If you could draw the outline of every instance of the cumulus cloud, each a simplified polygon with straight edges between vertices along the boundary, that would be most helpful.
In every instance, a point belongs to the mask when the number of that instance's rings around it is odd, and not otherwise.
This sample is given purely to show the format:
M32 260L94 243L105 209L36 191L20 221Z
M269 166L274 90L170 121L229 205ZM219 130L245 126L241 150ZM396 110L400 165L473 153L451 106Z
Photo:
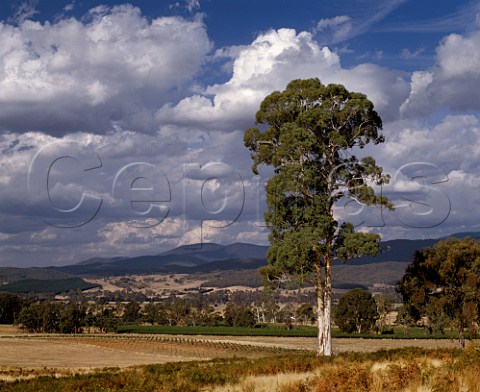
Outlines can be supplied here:
M249 155L242 142L243 132L221 133L211 134L203 130L165 126L155 135L141 134L129 131L119 131L105 135L77 133L61 137L50 136L37 132L18 134L10 133L0 136L0 200L0 244L2 251L0 265L14 265L31 264L34 256L36 265L65 264L100 255L127 255L153 254L189 242L213 241L224 243L233 242L244 233L251 230L249 224L261 220L263 204L259 198L264 185L252 179ZM98 197L94 200L82 199L84 193ZM20 253L25 259L19 260Z
M480 110L480 30L465 36L452 33L442 40L436 51L436 64L432 69L425 71L417 71L412 74L411 81L411 94L402 106L401 110L404 116L417 116L430 114L441 108L457 111Z
M251 159L242 142L244 129L251 126L262 98L274 90L282 90L291 79L317 77L324 83L343 83L349 90L367 93L384 121L386 144L364 149L395 178L385 190L399 207L392 215L370 210L359 213L353 204L339 205L335 213L362 225L361 230L377 230L387 238L437 236L476 226L479 188L480 117L462 112L477 108L479 64L478 32L463 36L450 35L437 47L437 64L430 69L415 71L407 82L408 74L372 64L342 67L339 54L321 45L314 34L285 29L265 31L249 44L218 49L212 61L228 60L228 81L202 87L198 73L213 48L201 19L171 18L147 19L133 6L96 7L81 20L63 18L53 23L38 23L26 19L17 26L0 24L0 126L8 131L0 134L0 223L1 265L65 264L100 255L130 256L155 253L189 242L209 241L225 243L240 241L265 243L267 228L263 227L264 180L273 174L264 167L258 179L251 176ZM84 191L102 201L101 207L88 222L89 209L68 212L78 204ZM417 116L440 108L460 110L461 114L442 116L432 124L423 123ZM353 17L342 16L317 23L318 30L340 29L353 21ZM49 145L39 170L28 187L35 155ZM62 156L52 167L49 186L51 201L45 191L45 179L49 161ZM402 1L392 1L372 16L379 18ZM450 208L448 219L442 221L446 207ZM195 8L198 1L182 2ZM428 203L438 207L431 214Z
M103 133L120 128L128 128L141 132L154 132L158 126L153 117L155 109L176 97L179 92L199 70L211 46L203 23L200 19L188 20L177 17L161 17L149 20L142 15L139 9L129 5L111 7L102 6L92 9L81 21L73 18L59 20L55 23L42 23L25 20L17 27L4 23L0 24L0 38L2 45L0 52L0 125L3 129L22 132L30 130L37 130L54 134L63 134L76 131Z
M162 122L170 121L181 124L191 124L195 123L218 129L228 130L245 127L249 124L262 99L271 91L282 88L292 79L312 77L319 74L323 70L339 68L339 57L327 48L321 48L314 42L310 33L304 32L298 34L292 29L281 29L277 31L273 30L259 36L249 45L229 53L236 56L233 63L233 73L231 78L228 82L207 87L202 95L195 95L185 98L175 105L167 104L158 111L157 118Z
M247 127L252 121L262 99L272 91L283 89L291 79L318 77L325 83L341 83L351 90L367 93L386 120L397 118L400 104L405 100L409 92L409 86L400 73L370 64L364 64L351 69L342 69L338 55L325 47L320 47L311 34L306 32L297 33L291 29L280 29L261 34L250 45L231 51L234 56L232 76L228 82L207 87L203 93L184 98L177 105L167 104L156 113L160 122L170 122L180 124L201 124L212 129L230 130Z
M376 159L392 177L390 184L383 187L383 191L397 207L394 212L384 212L381 220L378 211L367 209L364 213L354 217L355 222L373 225L387 238L396 238L400 237L413 238L424 235L431 238L466 230L465 227L475 227L480 217L476 213L479 201L480 177L477 170L480 163L480 118L475 115L446 115L438 124L430 125L418 120L405 120L388 124L385 132L386 143L375 147L367 147L366 153L373 155Z

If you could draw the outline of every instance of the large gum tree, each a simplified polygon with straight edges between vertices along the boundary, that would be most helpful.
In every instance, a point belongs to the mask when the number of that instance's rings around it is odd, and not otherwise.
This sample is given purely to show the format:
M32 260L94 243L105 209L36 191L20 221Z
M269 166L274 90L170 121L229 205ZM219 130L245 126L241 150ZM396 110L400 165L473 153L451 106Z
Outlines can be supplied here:
M466 328L472 328L480 322L480 240L467 237L463 239L451 238L438 242L431 247L416 252L403 277L397 285L397 291L402 295L406 314L410 316L414 321L420 321L425 316L429 324L437 324L439 319L447 318L457 329L459 345L461 348L465 347L465 339L464 332Z
M336 84L324 85L318 79L292 80L283 92L275 91L264 99L256 116L256 123L259 128L250 128L244 134L244 144L251 152L254 173L258 175L258 165L272 166L275 174L268 180L265 188L267 205L265 220L270 230L269 240L271 245L267 254L268 265L261 270L267 282L273 284L292 277L300 281L311 280L316 288L316 313L318 324L318 355L332 355L331 334L332 264L335 259L345 260L379 252L379 234L355 232L353 224L346 222L340 223L334 214L334 207L340 199L348 197L364 205L391 206L385 197L376 195L372 186L387 183L389 178L370 156L359 159L353 154L369 143L377 144L385 141L381 132L382 122L371 101L363 94L348 91L344 86Z

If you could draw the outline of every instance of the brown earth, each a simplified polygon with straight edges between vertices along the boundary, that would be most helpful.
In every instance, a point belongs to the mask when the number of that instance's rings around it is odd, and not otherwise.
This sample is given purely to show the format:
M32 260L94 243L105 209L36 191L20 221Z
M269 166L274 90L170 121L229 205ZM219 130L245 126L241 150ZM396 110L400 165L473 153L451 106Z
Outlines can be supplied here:
M101 334L95 335L28 334L12 326L0 326L0 380L11 380L36 377L40 375L52 375L59 376L94 371L98 369L115 367L120 368L137 365L218 358L241 357L255 358L295 350L316 350L316 338L255 337L210 336L132 335ZM440 348L455 348L457 344L455 340L377 339L333 339L333 353L348 351L372 352L381 349L391 349L405 347Z
M55 335L38 335L16 334L3 328L0 337L0 367L22 367L35 368L42 367L65 368L81 368L122 367L142 364L192 360L203 360L213 358L239 356L256 357L286 350L316 350L316 338L248 337L214 336L185 336L153 335L83 335L77 336ZM368 352L384 349L407 347L438 348L453 348L458 345L454 340L379 339L333 339L333 349L335 353L346 351L357 351Z

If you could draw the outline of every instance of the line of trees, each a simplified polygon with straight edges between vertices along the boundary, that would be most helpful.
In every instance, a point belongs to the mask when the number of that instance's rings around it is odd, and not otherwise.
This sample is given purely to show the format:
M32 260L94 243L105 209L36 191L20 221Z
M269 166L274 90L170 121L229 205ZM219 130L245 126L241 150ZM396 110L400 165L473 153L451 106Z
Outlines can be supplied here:
M315 319L312 305L305 303L298 306L286 305L282 309L272 301L265 303L258 301L250 305L239 302L231 301L226 304L225 310L221 312L212 306L203 306L201 302L183 300L152 302L142 305L136 301L125 303L109 304L74 301L67 303L52 301L30 301L16 294L0 293L0 323L7 324L15 323L28 332L55 333L81 333L85 331L95 331L106 332L115 330L116 325L128 323L145 323L153 325L184 326L220 326L253 327L258 323L269 321L285 323L288 328L293 322L313 323Z

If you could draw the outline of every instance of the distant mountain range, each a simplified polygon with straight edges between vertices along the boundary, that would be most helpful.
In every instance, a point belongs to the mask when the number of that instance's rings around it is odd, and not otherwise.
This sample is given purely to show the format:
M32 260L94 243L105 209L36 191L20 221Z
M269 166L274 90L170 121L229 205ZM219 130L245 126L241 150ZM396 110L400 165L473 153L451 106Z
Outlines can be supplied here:
M212 243L196 244L183 246L155 255L131 257L97 258L86 260L76 264L59 267L48 267L49 269L76 275L108 276L113 275L161 273L184 273L207 272L219 270L254 269L266 264L265 256L268 247L250 244L238 243L223 245Z
M238 281L235 285L245 284L245 278L249 283L259 284L257 268L267 264L266 255L268 247L242 243L223 245L209 243L183 246L155 255L132 257L93 258L76 264L58 267L34 268L24 268L4 267L0 268L0 291L25 292L57 292L74 289L83 290L92 286L82 279L125 275L162 273L167 274L179 273L190 274L198 273L211 276L212 285L219 283L222 288L228 282ZM371 288L378 284L395 285L402 276L415 251L431 246L440 239L410 240L401 239L382 242L380 253L373 257L369 256L350 261L343 266L339 261L333 270L336 287L349 287L353 285L360 285ZM469 236L480 240L480 233L455 233L449 237L463 238Z
M76 264L58 267L48 267L48 269L75 275L103 276L133 274L170 273L201 273L226 270L238 270L255 269L267 264L265 255L269 247L243 243L236 243L228 245L223 245L211 243L182 246L156 255L129 257L97 258L86 260ZM432 245L440 239L409 240L402 239L382 242L381 247L382 251L375 256L368 256L353 260L347 264L357 265L388 262L409 263L415 251ZM480 233L458 233L451 236L461 238L468 236L480 239Z

